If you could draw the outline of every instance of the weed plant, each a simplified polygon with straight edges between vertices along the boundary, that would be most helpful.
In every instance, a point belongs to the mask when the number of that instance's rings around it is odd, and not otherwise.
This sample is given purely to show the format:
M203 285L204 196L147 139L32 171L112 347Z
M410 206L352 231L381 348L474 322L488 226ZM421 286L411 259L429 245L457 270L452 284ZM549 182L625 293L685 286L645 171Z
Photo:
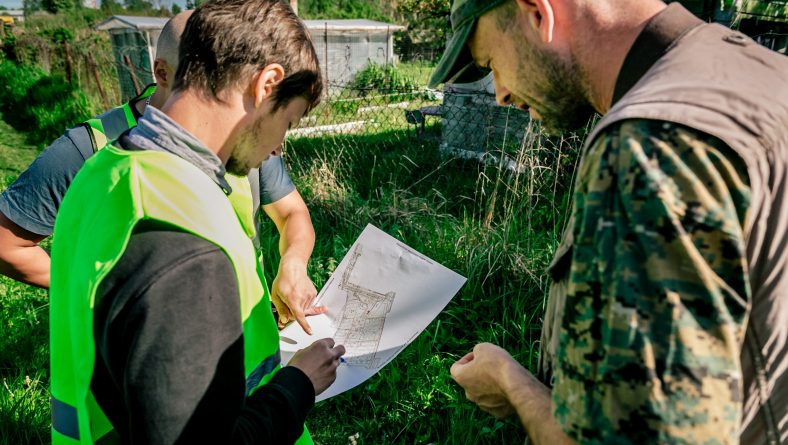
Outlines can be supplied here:
M92 116L98 111L99 107L71 84L58 75L51 76L34 67L6 61L0 64L0 111L5 121L17 130L27 132L29 142L33 144L46 144L58 137L69 127Z
M50 410L49 406L48 305L45 291L32 288L0 275L0 333L0 392L0 444L9 445L49 443ZM26 144L24 135L17 132L0 119L0 190L5 189L34 158L38 151L35 147Z

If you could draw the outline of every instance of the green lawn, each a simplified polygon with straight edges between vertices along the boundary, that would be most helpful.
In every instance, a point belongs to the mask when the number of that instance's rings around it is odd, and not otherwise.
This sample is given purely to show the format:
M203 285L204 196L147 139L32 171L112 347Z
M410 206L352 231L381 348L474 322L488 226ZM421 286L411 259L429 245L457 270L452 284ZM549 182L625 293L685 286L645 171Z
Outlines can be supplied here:
M0 391L0 444L29 444L49 442L48 351L48 306L46 292L0 276L0 377L2 384ZM15 131L0 119L0 191L10 184L18 175L37 155L39 149L25 144L25 136Z
M318 444L348 444L350 435L360 444L522 444L525 437L517 420L498 421L477 409L451 379L448 367L480 341L489 341L507 347L521 363L533 368L536 363L541 315L547 284L543 271L557 243L563 221L566 192L572 168L560 150L541 147L535 139L523 145L520 156L531 167L518 174L481 167L476 163L441 157L437 149L438 127L428 128L427 135L419 138L407 130L376 130L364 134L295 139L286 144L286 157L295 181L310 208L318 238L309 271L319 289L367 223L371 223L468 278L468 282L442 314L400 356L366 384L316 406L306 422ZM0 371L3 382L0 399L0 444L38 443L48 441L48 318L46 293L0 277L0 318L4 335L0 341ZM35 156L36 148L24 145L24 138L0 121L0 189L4 189ZM265 268L270 281L277 261L277 238L272 223L263 233L264 245L271 254Z

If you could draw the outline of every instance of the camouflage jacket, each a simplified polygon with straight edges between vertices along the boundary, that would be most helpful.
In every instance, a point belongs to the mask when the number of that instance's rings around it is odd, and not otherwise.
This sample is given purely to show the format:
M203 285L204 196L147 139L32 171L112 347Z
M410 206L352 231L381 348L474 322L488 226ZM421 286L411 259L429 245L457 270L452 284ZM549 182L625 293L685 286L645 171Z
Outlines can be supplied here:
M569 435L582 443L737 443L741 416L741 379L739 357L746 321L747 274L742 229L749 199L746 169L724 142L696 130L663 121L627 120L610 127L584 154L576 185L571 226L551 271L558 282L552 291L565 292L558 300L551 298L563 313L557 349L553 395L555 415Z

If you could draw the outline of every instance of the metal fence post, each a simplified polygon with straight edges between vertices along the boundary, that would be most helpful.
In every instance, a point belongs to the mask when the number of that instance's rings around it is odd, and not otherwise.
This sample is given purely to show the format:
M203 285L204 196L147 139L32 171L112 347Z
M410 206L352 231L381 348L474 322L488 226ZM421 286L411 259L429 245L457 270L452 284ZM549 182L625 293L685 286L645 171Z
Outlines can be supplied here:
M325 80L327 86L329 83L329 71L328 48L328 32L327 22L324 23L324 52L325 56L324 60L325 70Z

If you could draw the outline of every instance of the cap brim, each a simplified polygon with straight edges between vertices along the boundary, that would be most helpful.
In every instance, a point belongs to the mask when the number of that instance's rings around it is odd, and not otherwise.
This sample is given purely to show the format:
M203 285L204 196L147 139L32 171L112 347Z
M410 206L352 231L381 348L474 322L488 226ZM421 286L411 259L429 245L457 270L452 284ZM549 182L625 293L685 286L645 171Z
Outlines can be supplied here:
M454 32L438 64L429 81L428 86L433 88L442 83L469 83L480 79L487 75L489 71L478 67L474 62L467 44L475 26L477 20L470 20Z

